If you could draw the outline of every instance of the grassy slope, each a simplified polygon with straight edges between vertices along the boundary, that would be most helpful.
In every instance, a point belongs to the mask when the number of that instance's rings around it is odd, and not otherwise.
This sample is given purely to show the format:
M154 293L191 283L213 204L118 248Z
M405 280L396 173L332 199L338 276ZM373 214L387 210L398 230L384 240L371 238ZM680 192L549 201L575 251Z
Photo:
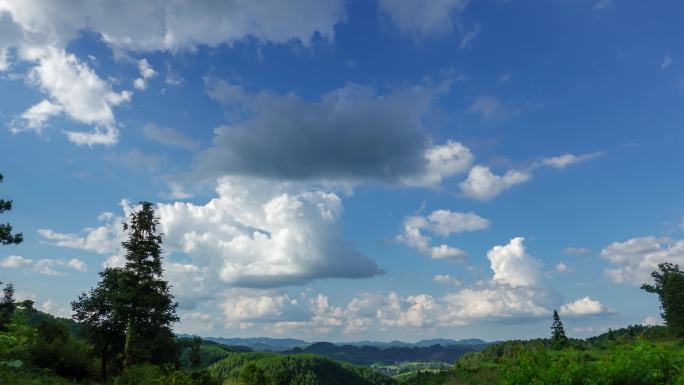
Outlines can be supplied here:
M451 370L438 373L414 373L397 378L403 385L431 385L558 384L645 384L684 384L684 341L668 337L664 328L636 326L618 330L585 341L573 340L564 349L553 349L547 340L521 341L511 341L491 346L481 352L469 354L458 360Z

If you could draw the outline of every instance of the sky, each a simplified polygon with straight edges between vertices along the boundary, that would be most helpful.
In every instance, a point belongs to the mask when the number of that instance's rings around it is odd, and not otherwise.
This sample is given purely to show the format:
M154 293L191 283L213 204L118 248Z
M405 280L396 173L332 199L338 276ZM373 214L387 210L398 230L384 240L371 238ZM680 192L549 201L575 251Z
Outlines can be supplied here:
M122 225L141 200L155 203L164 237L165 273L180 308L176 332L229 337L293 337L313 341L397 340L412 341L431 338L521 339L548 336L553 310L558 310L570 336L582 338L631 324L661 324L657 298L639 289L661 261L684 264L684 150L684 23L680 23L684 5L674 0L649 3L633 0L437 0L428 2L405 0L182 1L0 0L0 171L4 176L0 197L14 200L14 208L0 218L25 235L23 244L0 247L0 280L14 282L19 299L33 299L39 309L67 318L78 294L97 284L99 270L123 264Z

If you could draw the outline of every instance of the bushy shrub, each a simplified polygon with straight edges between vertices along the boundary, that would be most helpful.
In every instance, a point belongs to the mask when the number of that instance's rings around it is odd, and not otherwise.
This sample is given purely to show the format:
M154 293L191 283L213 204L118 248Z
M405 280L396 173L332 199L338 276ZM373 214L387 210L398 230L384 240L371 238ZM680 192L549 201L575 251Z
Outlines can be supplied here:
M506 385L544 385L548 384L567 385L673 385L681 381L684 365L684 353L672 344L655 344L643 341L626 345L616 346L599 354L595 351L579 351L571 349L555 352L541 347L525 349L502 367L502 383Z

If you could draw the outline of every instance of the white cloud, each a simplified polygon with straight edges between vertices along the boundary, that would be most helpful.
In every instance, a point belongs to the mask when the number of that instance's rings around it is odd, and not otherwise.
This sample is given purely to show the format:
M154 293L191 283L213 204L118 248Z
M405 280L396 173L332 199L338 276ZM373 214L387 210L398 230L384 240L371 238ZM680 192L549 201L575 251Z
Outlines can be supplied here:
M413 216L405 218L403 225L404 229L402 233L396 236L396 240L425 254L434 259L447 259L459 261L467 258L468 254L463 250L443 244L432 247L430 245L431 237L423 234L423 230L443 237L451 235L453 233L476 231L488 228L490 223L489 221L471 212L466 213L452 212L448 210L436 210L426 217L418 216Z
M647 316L641 323L642 325L651 326L662 325L663 323L661 316Z
M465 172L469 168L473 160L473 156L469 149L460 143L449 140L446 144L440 145L433 145L427 148L424 154L427 164L424 171L416 175L401 178L403 183L410 186L436 186L440 185L443 179Z
M188 150L197 150L199 147L199 142L188 137L183 133L171 127L161 127L153 123L149 123L143 127L143 134L148 138L154 141L165 145L179 147Z
M573 302L562 305L559 310L559 314L568 317L591 316L614 314L616 312L600 302L587 297L583 297Z
M292 185L234 178L225 178L220 181L216 190L218 196L204 205L178 202L157 205L157 213L160 218L160 229L164 236L164 247L167 252L185 254L194 266L206 268L207 285L217 286L272 287L304 283L317 278L364 278L383 273L376 264L341 238L338 221L342 213L342 202L337 195L318 190L304 190ZM86 229L82 234L65 234L42 229L39 234L59 246L75 248L105 254L115 254L107 264L121 263L120 243L124 236L120 224L132 209L124 200L122 206L126 215L119 217L105 216L110 221L99 227Z
M513 238L508 245L493 247L489 254L494 274L491 280L479 282L471 286L458 289L441 297L423 293L404 295L391 291L387 293L373 292L359 292L349 301L339 306L331 304L327 296L321 294L313 295L310 290L305 290L298 295L271 290L235 289L224 291L220 303L224 313L224 321L227 327L266 331L274 333L307 335L340 332L346 334L356 334L368 330L389 331L400 328L413 329L418 332L482 322L496 322L521 323L550 317L554 308L560 308L563 315L579 318L606 316L614 313L611 309L597 301L587 297L561 306L557 295L542 280L541 264L525 252L521 238ZM436 282L461 287L463 283L446 273L432 278Z
M601 252L601 256L617 267L604 270L606 277L616 283L626 283L638 286L652 281L650 274L656 269L659 263L668 262L684 266L684 240L673 240L666 238L658 238L651 236L634 238L622 242L615 242L604 248Z
M30 47L22 51L23 59L37 63L28 73L29 83L39 88L49 96L49 100L44 100L30 108L12 122L12 131L16 133L28 129L40 132L49 118L62 113L76 122L95 126L92 132L64 131L69 140L79 145L112 144L117 143L118 131L112 108L129 101L132 94L128 91L116 92L112 90L110 84L102 79L85 63L80 61L72 54L68 54L62 49L52 47L44 48Z
M539 165L552 167L557 169L561 169L573 164L597 158L603 154L601 151L592 153L577 155L567 153L559 156L556 156L543 159L542 161L538 163Z
M63 110L61 106L53 103L48 100L42 100L42 101L29 108L20 115L20 119L24 124L20 124L16 127L12 127L11 130L14 134L25 130L33 130L39 133L41 133L48 120L53 117L61 114ZM19 122L16 119L12 122L15 124ZM19 125L22 128L18 128Z
M447 284L452 285L457 287L462 285L463 283L462 281L455 277L453 277L448 274L438 274L433 277L433 280L438 283Z
M85 228L81 233L62 233L49 229L39 229L38 234L51 244L58 246L103 254L108 254L119 253L121 249L121 242L124 238L124 234L122 226L131 210L131 207L126 200L121 200L120 205L126 214L125 216L115 216L111 213L104 213L100 215L98 219L102 222L104 222L101 226Z
M378 5L381 12L388 16L391 21L404 33L412 34L420 36L440 35L450 31L453 27L452 18L467 6L470 0L443 0L427 2L417 2L397 0L379 0Z
M462 36L461 41L459 47L460 50L470 49L471 46L473 41L481 31L481 27L479 23L469 30Z
M341 201L337 195L320 191L291 192L283 185L275 185L263 182L224 178L217 188L218 197L201 207L187 203L159 204L158 208L161 219L161 230L166 234L167 248L185 252L195 260L217 272L221 280L226 284L240 286L276 286L305 282L317 278L342 277L369 277L381 272L376 265L341 239L337 223L342 211Z
M489 167L477 165L472 168L469 173L468 178L459 185L462 193L464 196L483 201L490 200L504 191L516 185L521 184L531 179L532 174L520 171L510 170L502 176L494 174L490 171Z
M663 61L660 67L661 69L665 69L669 67L672 64L673 60L670 54L668 53L666 53L663 59Z
M574 271L574 269L573 269L565 264L565 263L562 261L555 265L554 270L559 273L569 273Z
M440 244L442 245L435 246L430 249L430 257L433 259L443 259L455 261L459 261L458 262L466 260L468 257L468 253L463 250L444 244Z
M491 284L478 287L465 288L455 293L447 294L443 299L447 309L441 317L441 321L447 325L463 325L479 321L501 321L509 319L518 319L523 320L533 318L548 317L550 313L548 293L538 288L521 286L517 287L504 285Z
M494 247L487 253L487 257L491 263L491 267L494 273L493 280L498 283L514 286L532 286L537 285L540 281L540 276L541 262L529 255L523 245L524 237L517 237L512 239L507 245Z
M49 299L45 301L40 305L40 310L46 313L52 314L57 317L71 319L72 310L61 306L55 301Z
M448 236L453 233L468 232L482 230L488 228L491 222L471 212L466 213L454 212L447 210L435 210L427 218L430 225L429 230L437 235Z
M212 333L216 331L216 324L213 316L207 313L196 311L191 312L180 312L180 322L174 325L174 332L181 334L189 334Z
M15 268L26 269L33 272L44 275L64 275L63 269L71 269L83 272L87 271L87 266L84 261L77 259L63 260L65 259L45 259L35 260L15 255L9 255L0 261L0 266L7 268Z
M150 64L146 58L138 60L138 68L140 73L140 77L134 80L134 87L139 90L145 90L147 87L147 81L153 77L157 75L157 73L154 69Z

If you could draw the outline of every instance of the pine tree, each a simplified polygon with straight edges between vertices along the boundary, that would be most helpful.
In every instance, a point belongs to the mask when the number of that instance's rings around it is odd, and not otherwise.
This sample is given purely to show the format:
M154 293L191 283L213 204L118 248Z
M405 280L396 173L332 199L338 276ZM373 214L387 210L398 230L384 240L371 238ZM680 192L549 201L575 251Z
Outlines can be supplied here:
M158 220L155 216L153 205L149 202L141 202L142 209L132 214L129 223L124 225L124 230L128 232L128 239L121 244L125 250L124 289L128 302L125 308L126 330L124 367L146 362L161 363L175 361L178 348L175 343L171 325L179 320L176 314L177 303L173 302L168 282L162 279L162 236L157 232Z
M676 335L684 335L684 272L679 270L679 266L671 263L662 263L658 265L659 271L653 271L651 275L654 279L656 285L643 284L641 288L648 292L658 294L661 303L662 317L670 330Z
M72 305L75 313L74 319L85 324L90 341L95 345L102 360L102 375L106 382L108 363L116 364L118 357L123 356L123 368L142 363L176 363L178 350L171 327L178 319L176 312L177 305L173 300L168 283L162 279L162 236L157 232L158 220L155 216L152 204L148 202L141 202L142 207L139 211L132 213L128 224L124 224L124 230L128 232L128 239L121 243L125 251L126 262L124 268L108 268L100 273L101 279L96 288L82 294Z
M16 309L16 303L14 299L14 288L12 283L8 283L3 290L3 297L0 301L0 331L6 330L8 324L11 322L13 314ZM0 286L2 283L0 281Z
M556 347L561 347L566 343L567 339L562 321L561 321L557 311L554 309L553 317L554 321L551 327L552 333L552 341Z
M5 245L14 244L18 244L23 241L23 237L22 233L12 234L13 227L8 223L4 224L0 224L0 244ZM4 212L8 211L12 209L12 201L8 200L0 199L0 214ZM0 184L3 180L3 176L4 175L0 174Z

